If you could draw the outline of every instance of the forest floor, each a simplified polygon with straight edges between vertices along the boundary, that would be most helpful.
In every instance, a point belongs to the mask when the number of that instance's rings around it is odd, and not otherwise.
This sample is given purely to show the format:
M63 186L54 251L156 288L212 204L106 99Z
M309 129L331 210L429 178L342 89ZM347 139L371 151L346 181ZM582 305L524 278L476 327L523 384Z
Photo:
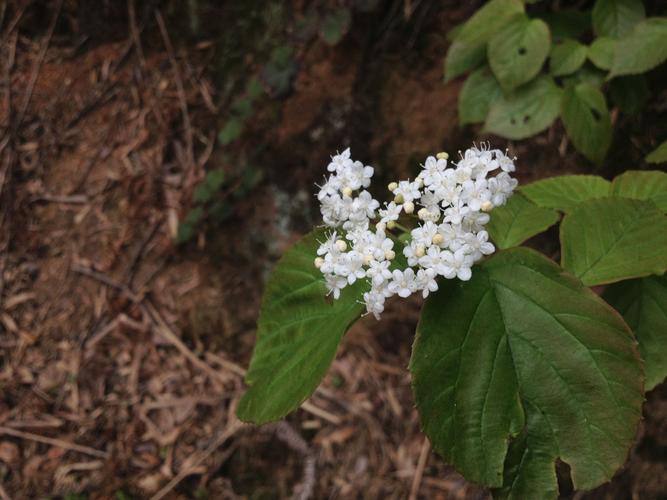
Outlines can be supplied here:
M150 17L151 31L130 22L121 36L97 42L63 34L62 20L72 12L46 10L44 29L30 37L15 28L29 21L30 10L19 12L3 26L3 96L0 107L0 175L2 231L0 243L0 498L290 498L376 498L487 499L487 491L468 483L433 453L420 430L407 368L420 300L391 304L381 322L365 317L349 331L322 386L304 407L280 423L260 428L239 425L233 412L244 390L243 375L251 354L261 294L268 273L279 255L318 219L312 196L330 154L351 144L355 157L378 166L378 178L385 180L411 175L424 155L442 150L453 152L485 137L457 126L456 105L460 82L442 83L442 58L447 48L446 30L465 19L471 11L452 2L413 29L431 31L415 45L368 46L364 37L353 31L334 48L317 39L297 47L298 67L289 92L259 107L241 138L225 150L216 143L219 118L225 112L211 67L215 43L170 37L171 30L159 30L162 16ZM664 384L648 394L640 438L625 467L610 484L576 498L658 498L667 494L667 388ZM236 159L261 149L254 161L263 178L242 197L233 198L232 216L200 232L186 245L177 245L178 223L191 210L193 191L213 165L234 176L245 166ZM563 173L589 173L593 170L561 139L563 131L556 126L531 140L516 144L490 139L517 155L521 182ZM553 233L532 242L556 257ZM372 21L362 16L360 29ZM612 166L600 174L615 174Z

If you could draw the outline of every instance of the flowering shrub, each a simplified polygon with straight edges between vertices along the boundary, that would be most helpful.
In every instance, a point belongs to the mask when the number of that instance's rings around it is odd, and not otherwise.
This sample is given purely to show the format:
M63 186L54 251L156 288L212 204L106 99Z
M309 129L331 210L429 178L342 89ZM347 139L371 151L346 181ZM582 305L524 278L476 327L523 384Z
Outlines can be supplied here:
M488 486L497 498L557 498L556 460L568 463L575 488L587 490L608 480L623 463L636 434L645 392L667 377L667 277L667 173L626 171L611 182L596 176L560 176L519 187L511 175L515 160L498 150L471 148L455 164L443 153L427 158L417 178L389 184L393 199L382 206L368 191L374 169L351 159L349 149L333 157L318 195L325 225L304 237L280 259L267 285L258 323L257 342L246 380L249 388L237 407L240 419L259 424L278 419L300 406L312 394L329 367L344 332L364 313L380 317L389 296L406 297L419 291L425 299L409 366L422 426L437 451L469 480ZM561 265L533 250L516 246L561 220ZM607 284L602 299L588 287Z

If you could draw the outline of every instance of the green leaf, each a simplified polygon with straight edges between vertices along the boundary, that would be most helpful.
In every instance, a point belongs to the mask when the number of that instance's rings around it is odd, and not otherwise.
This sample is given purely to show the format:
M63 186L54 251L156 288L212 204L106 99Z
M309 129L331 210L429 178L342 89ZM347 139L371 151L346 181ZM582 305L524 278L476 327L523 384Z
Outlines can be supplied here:
M569 212L576 208L580 203L591 199L607 197L612 183L598 176L588 175L564 175L541 180L520 187L520 192L540 207L555 209L564 212Z
M319 244L325 237L325 230L317 230L304 237L279 260L267 284L260 311L255 349L246 378L249 387L239 404L237 414L241 420L258 424L278 419L300 406L314 391L331 364L340 340L348 328L361 314L363 306L359 301L368 285L361 280L343 290L339 299L332 301L326 298L327 293L323 277L313 264Z
M195 189L193 199L196 203L206 203L218 192L223 185L225 180L225 172L221 167L207 172L206 176Z
M652 69L667 59L667 18L656 18L647 19L637 24L632 32L617 44L610 77L622 75L643 73Z
M654 150L646 156L645 161L648 163L663 163L667 162L667 140L661 144Z
M597 0L593 8L592 15L593 29L598 36L621 37L629 33L636 24L645 18L645 12L642 0Z
M229 119L223 128L219 131L218 136L218 141L223 145L227 145L239 138L243 130L244 126L244 122L240 119L234 117Z
M449 81L481 64L484 60L486 55L486 44L492 35L515 15L524 12L524 4L519 0L490 0L467 21L456 35L455 40L447 51L445 62L445 81Z
M592 286L655 274L662 274L667 268L667 216L660 212L652 202L613 197L586 201L581 204L572 213L565 216L560 228L562 266L580 278L585 285Z
M493 209L490 214L490 221L487 225L488 232L496 246L501 249L517 246L531 237L544 231L558 221L560 215L556 211L538 206L519 193L515 193L509 199L505 205Z
M489 41L487 49L489 64L504 91L510 91L534 78L539 72L549 53L551 41L549 29L545 22L539 19L530 19L524 15L516 16L493 36Z
M537 78L528 84L519 88L508 96L502 96L491 105L484 128L486 132L495 134L510 139L522 139L536 134L548 128L559 115L562 92L560 88L556 85L551 77L544 75Z
M349 9L345 7L339 7L327 13L322 23L320 34L326 44L333 46L339 43L349 30L351 23L351 14Z
M571 10L561 10L554 12L547 12L537 15L548 24L554 40L568 38L577 38L590 29L591 23L591 16L590 11Z
M485 66L473 72L466 80L459 94L458 104L459 122L462 125L470 123L484 122L488 113L490 105L499 97L502 95L501 89L489 68Z
M563 94L561 117L567 133L577 150L596 164L601 164L610 146L612 137L612 127L611 120L604 96L600 90L588 83L568 86Z
M573 39L566 39L559 43L555 44L551 49L550 60L550 71L553 76L560 76L570 74L578 70L584 63L586 59L588 50L586 46Z
M204 217L205 213L203 207L195 207L188 213L183 222L179 223L176 238L176 243L181 244L188 242L196 233L200 223Z
M605 70L610 70L613 64L614 54L617 40L607 37L599 37L594 40L592 44L588 48L588 58L599 68Z
M667 213L667 173L659 171L627 171L613 179L611 187L610 195L641 200L651 200L663 212Z
M632 334L626 324L604 301L544 256L526 248L516 248L498 253L475 268L470 282L444 281L439 291L427 298L419 324L411 361L414 391L422 425L437 451L469 480L501 489L501 496L517 499L555 498L557 490L555 463L558 458L570 465L574 488L589 489L608 480L623 463L634 440L643 401L642 366Z
M623 112L629 114L635 114L642 110L650 96L650 91L644 75L631 75L627 76L615 78L610 82L610 95L613 102Z
M635 280L625 281L611 285L604 291L603 298L613 307L622 314L628 325L633 329L639 343L639 350L645 362L646 380L646 390L652 389L667 377L667 318L667 276L653 276Z
M591 64L585 63L579 70L572 74L564 77L562 81L563 87L567 87L573 85L575 86L581 83L587 83L599 89L605 82L607 75L607 73L597 68Z

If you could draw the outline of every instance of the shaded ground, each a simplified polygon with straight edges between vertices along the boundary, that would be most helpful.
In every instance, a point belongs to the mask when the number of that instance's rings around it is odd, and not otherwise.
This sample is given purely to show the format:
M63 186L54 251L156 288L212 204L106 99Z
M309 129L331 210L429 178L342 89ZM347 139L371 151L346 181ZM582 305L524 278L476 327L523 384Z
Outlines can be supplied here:
M170 498L283 498L298 495L320 498L409 498L487 498L487 492L467 483L431 452L419 427L406 368L420 302L393 303L380 323L366 317L351 329L323 385L305 407L279 424L260 429L237 426L233 413L243 390L243 369L249 360L262 287L269 269L284 249L318 219L311 195L329 154L350 144L357 157L377 165L380 181L409 176L425 153L465 148L476 132L456 126L457 81L443 86L441 61L447 45L444 33L471 13L456 2L424 2L413 12L389 1L386 10L356 13L352 31L334 48L315 37L294 42L297 68L286 94L260 102L240 139L223 148L216 144L217 131L243 81L237 77L225 88L216 76L218 41L163 36L152 4L137 8L135 30L123 14L99 39L75 28L77 2L65 3L50 37L49 24L58 1L41 10L17 10L3 23L3 98L0 104L0 161L2 232L0 243L0 495L16 498L68 495L72 498L145 498L163 494ZM666 494L667 398L664 385L649 394L639 443L618 479L591 494L591 498L658 498ZM241 198L231 196L237 184L217 196L233 200L232 217L210 221L184 246L174 244L179 224L191 209L194 189L209 170L222 167L233 180L249 168L248 157L265 179ZM591 171L554 128L530 141L507 145L518 155L523 182L559 173ZM535 243L552 255L556 247L548 236ZM222 18L232 24L238 11L221 9ZM292 2L297 17L305 11L300 2ZM248 71L259 71L257 63L247 62ZM174 13L164 24L179 25Z

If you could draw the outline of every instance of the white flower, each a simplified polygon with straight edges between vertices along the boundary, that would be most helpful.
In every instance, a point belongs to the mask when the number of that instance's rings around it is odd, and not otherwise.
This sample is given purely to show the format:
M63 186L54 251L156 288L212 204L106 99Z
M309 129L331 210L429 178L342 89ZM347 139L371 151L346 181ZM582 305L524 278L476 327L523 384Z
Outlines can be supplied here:
M384 294L371 290L371 291L364 293L363 297L368 313L372 313L376 319L380 320L380 315L384 310L384 306L385 298Z
M337 300L340 296L341 290L348 284L346 278L341 276L338 276L334 274L325 274L325 283L329 293L333 295L333 298Z
M412 294L415 290L415 275L414 271L410 266L403 271L394 270L392 274L393 280L390 282L388 287L391 292L405 298Z
M371 282L373 287L379 287L390 280L392 276L392 272L389 270L390 262L391 261L385 260L381 262L376 260L375 260L370 263L370 267L368 269L366 273L367 277L371 278Z
M394 221L398 220L400 213L402 209L402 205L398 205L393 201L385 205L387 207L384 209L380 209L379 214L381 218L380 221L386 224L386 223L390 221Z
M438 227L435 223L431 222L425 222L424 224L419 226L411 231L412 241L425 247L427 247L431 245L433 241L433 237L438 233Z
M395 197L401 197L402 203L409 202L413 202L419 199L421 195L420 191L420 187L418 182L400 181L397 187L394 191Z
M422 172L418 175L422 179L425 186L429 186L442 182L443 174L447 166L447 159L437 159L430 155L426 160Z
M421 290L423 298L426 298L430 292L434 292L438 290L438 286L435 279L436 273L434 269L420 269L417 273L415 281L415 286L417 290Z

